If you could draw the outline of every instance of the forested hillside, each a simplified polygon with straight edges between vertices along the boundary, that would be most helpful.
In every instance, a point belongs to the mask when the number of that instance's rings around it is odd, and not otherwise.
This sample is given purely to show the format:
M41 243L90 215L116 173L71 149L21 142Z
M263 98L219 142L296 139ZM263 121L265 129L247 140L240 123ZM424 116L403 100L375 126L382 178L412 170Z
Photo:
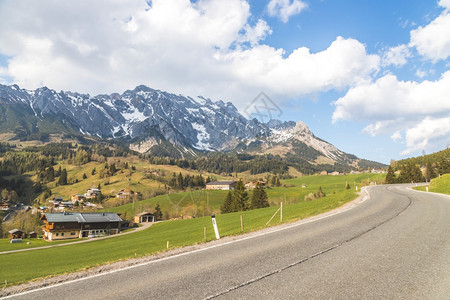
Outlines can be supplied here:
M446 149L441 151L427 155L396 161L392 161L387 173L386 182L389 183L404 183L411 182L428 181L440 175L450 173L450 149Z

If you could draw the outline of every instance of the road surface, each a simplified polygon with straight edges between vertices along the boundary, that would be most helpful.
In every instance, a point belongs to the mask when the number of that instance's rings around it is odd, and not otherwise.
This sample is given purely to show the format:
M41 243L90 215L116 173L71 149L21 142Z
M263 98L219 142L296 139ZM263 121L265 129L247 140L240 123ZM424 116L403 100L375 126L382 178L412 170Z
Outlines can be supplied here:
M450 196L408 190L406 185L369 187L371 198L352 209L323 219L278 231L212 247L201 251L180 255L112 273L76 281L17 295L14 299L240 299L444 299L450 299Z

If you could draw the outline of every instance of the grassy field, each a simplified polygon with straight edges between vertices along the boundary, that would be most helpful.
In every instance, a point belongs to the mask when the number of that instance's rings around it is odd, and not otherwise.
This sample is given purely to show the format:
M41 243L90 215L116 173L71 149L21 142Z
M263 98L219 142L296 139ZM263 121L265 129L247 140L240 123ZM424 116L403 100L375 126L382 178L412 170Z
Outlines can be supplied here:
M104 209L106 211L121 213L124 218L129 219L137 213L145 211L153 211L154 207L159 204L163 213L169 215L169 217L184 216L203 216L212 213L219 213L222 204L227 192L225 191L215 191L197 190L197 191L177 193L159 196L116 207ZM307 176L281 181L287 187L275 187L267 188L266 191L271 205L279 205L282 200L286 204L293 204L303 202L306 195L317 192L320 186L327 195L343 191L347 182L351 185L351 190L355 190L355 184L359 188L363 185L367 185L371 182L380 182L384 180L385 174L353 174L355 175L329 176ZM252 194L250 190L249 196Z
M210 217L161 222L146 230L123 236L81 244L45 249L0 255L0 282L5 282L9 285L47 276L76 271L115 261L157 253L166 250L166 244L169 240L171 248L195 244L204 242L203 231L205 226L207 230L207 240L212 240L214 235ZM319 214L340 206L356 197L356 193L352 190L345 191L312 201L299 203L285 206L283 211L284 221L289 222ZM278 206L243 212L218 215L217 220L221 236L240 234L240 215L243 215L245 232L253 231L259 229L264 228L266 223L278 208ZM275 225L281 223L278 216L272 220L271 225Z
M52 245L55 244L61 244L71 242L75 241L73 240L57 241L50 243L42 239L32 238L34 239L23 239L22 243L19 243L11 244L9 239L5 238L4 239L0 239L0 252L5 251L15 250L22 249L33 248ZM28 241L31 244L27 244ZM75 240L79 241L80 239Z
M287 204L291 204L303 201L306 195L317 192L320 186L324 192L328 195L346 190L345 189L346 183L348 183L352 190L356 190L356 186L358 186L358 190L363 186L368 185L372 182L381 183L384 179L386 174L349 174L351 175L327 176L315 175L309 176L305 176L292 179L284 180L281 182L287 187L273 188L266 189L271 205L278 205L282 200Z
M147 211L152 211L157 204L160 204L161 210L164 214L169 214L169 217L184 215L185 216L192 216L193 215L198 217L220 212L220 207L226 195L227 191L209 190L196 190L196 191L176 193L157 196L144 200L116 207L105 209L105 211L121 213L124 218L129 218L140 212Z

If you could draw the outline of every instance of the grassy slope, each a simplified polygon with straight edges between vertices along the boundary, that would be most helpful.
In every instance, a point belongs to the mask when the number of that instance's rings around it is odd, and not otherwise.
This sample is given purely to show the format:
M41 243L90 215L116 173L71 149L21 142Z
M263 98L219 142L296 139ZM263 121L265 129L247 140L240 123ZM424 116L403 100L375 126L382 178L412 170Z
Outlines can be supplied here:
M0 282L7 282L13 284L51 275L65 273L100 265L109 262L156 253L166 250L166 241L170 241L171 247L180 247L192 244L204 242L203 235L203 228L207 227L207 239L211 241L214 237L210 216L201 218L162 222L155 225L146 230L132 234L89 243L39 250L0 255ZM292 221L318 214L337 207L355 198L356 194L351 189L313 201L284 206L284 221ZM266 223L278 208L277 206L262 209L237 213L218 215L217 220L221 236L240 234L240 215L243 215L245 231L253 231L264 227ZM277 216L270 225L278 224L281 220ZM28 268L31 264L34 268Z
M446 194L450 195L450 174L446 174L441 176L441 178L435 178L431 180L429 187L429 191L439 193ZM424 186L422 187L415 187L414 189L425 191L426 187Z
M198 172L192 172L175 166L165 165L151 165L147 162L139 159L131 157L132 158L120 158L124 161L128 161L130 169L133 164L137 170L133 173L131 169L120 170L113 176L100 179L99 174L104 167L104 163L93 162L80 166L67 165L60 163L61 167L67 169L69 182L74 182L76 178L80 182L62 186L56 186L56 180L47 185L52 191L52 197L62 197L67 200L74 194L84 194L86 190L92 187L96 187L100 184L104 195L114 195L120 190L124 188L130 188L135 191L140 192L144 197L148 197L152 190L161 189L165 186L163 183L150 179L145 178L146 172L160 170L164 172L167 177L171 177L174 172L177 174L181 172L184 175L198 175ZM91 176L91 172L94 167L96 170L96 174ZM83 174L87 174L87 179L82 180ZM59 165L56 165L55 170L59 168ZM105 185L108 181L110 183ZM207 177L209 174L205 174Z

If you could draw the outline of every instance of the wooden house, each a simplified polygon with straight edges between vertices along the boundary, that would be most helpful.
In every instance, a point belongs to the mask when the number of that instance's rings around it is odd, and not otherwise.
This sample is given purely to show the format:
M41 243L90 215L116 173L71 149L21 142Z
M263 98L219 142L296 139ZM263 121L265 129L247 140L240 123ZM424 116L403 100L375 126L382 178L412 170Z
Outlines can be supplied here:
M28 238L37 238L37 232L33 231L28 234Z
M135 197L135 199L139 199L141 196L142 195L138 192L134 192L133 190L127 189L122 189L116 194L116 198L122 200L129 200L133 198L131 197Z
M44 239L51 241L51 240L72 239L86 237L94 237L115 234L119 233L122 220L116 213L105 212L101 213L93 213L66 212L62 213L49 213L42 215L41 220L45 221L43 227L44 235Z
M0 201L0 210L9 210L10 208L10 204L8 202L4 201Z
M19 239L24 238L25 234L25 232L21 230L17 229L13 229L9 231L9 239Z
M206 189L209 190L234 190L235 187L237 182L235 181L213 181L206 184Z
M135 224L136 223L153 222L155 221L155 216L151 213L147 212L143 212L141 213L136 215L134 219Z
M86 199L84 195L76 194L74 195L72 195L71 200L73 202L77 201L81 202L85 200Z
M101 195L101 190L96 188L90 188L92 189L88 189L86 193L85 192L84 196L86 199L91 199L96 197L100 195Z

